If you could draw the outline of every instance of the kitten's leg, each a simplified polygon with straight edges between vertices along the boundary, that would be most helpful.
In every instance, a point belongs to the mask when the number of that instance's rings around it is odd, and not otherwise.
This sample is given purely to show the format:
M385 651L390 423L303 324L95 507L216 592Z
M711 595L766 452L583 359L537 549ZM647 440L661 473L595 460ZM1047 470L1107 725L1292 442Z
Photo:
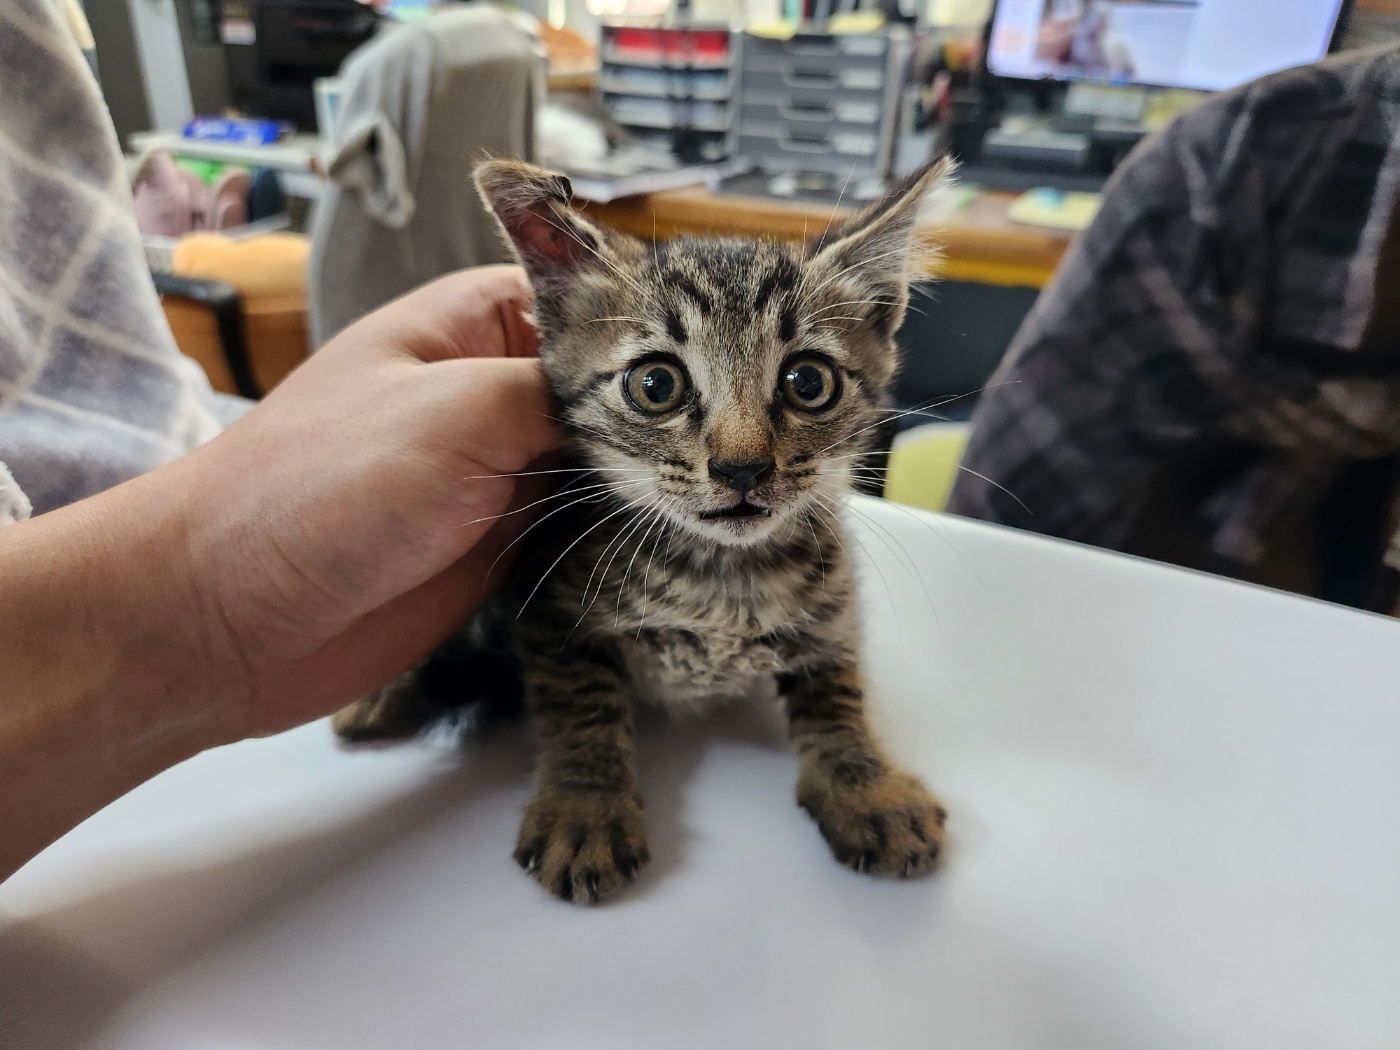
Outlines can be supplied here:
M616 670L586 657L531 658L525 669L528 705L539 748L535 794L526 809L513 858L552 894L578 904L592 903L627 884L649 859L641 798L633 772L634 734L632 705Z
M779 676L779 689L786 705L791 736L802 762L797 789L797 803L813 817L837 860L859 871L901 877L922 874L932 869L941 845L946 811L916 777L898 768L879 748L866 725L863 684L854 661L818 666Z
M332 719L333 730L344 740L357 742L403 738L415 735L437 722L474 704L477 711L506 718L519 708L521 689L518 665L514 657L483 648L481 640L465 632L448 640L418 666L367 697L342 709Z
M398 739L416 735L444 714L443 708L422 687L422 667L405 673L384 687L338 711L332 718L332 729L341 739L352 742Z

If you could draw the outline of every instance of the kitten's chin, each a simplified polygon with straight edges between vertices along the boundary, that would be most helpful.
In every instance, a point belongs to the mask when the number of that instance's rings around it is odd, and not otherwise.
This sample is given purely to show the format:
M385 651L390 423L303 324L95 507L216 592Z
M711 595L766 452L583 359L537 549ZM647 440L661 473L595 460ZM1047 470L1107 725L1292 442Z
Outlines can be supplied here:
M732 547L750 547L761 543L773 535L779 525L786 520L786 515L780 511L765 507L762 513L688 515L684 523L689 530L700 537L720 545Z

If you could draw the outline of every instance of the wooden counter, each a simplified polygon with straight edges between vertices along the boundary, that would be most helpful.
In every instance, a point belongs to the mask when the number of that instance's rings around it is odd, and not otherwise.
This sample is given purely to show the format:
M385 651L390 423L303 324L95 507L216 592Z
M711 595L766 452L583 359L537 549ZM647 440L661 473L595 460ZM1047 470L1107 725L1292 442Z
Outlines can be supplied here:
M849 213L827 205L721 194L699 186L621 199L607 204L584 204L585 210L598 220L641 238L669 237L682 233L762 237L794 240L820 233L835 217ZM944 256L937 268L938 275L949 279L988 284L1040 288L1046 284L1071 241L1071 233L1011 223L1006 210L1015 196L1003 193L985 193L938 228L929 227L924 234L944 247Z

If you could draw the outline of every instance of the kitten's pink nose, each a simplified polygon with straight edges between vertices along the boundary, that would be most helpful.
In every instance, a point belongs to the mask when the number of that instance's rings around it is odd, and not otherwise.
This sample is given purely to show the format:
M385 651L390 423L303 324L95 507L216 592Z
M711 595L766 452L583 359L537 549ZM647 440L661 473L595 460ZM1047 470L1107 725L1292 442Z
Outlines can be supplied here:
M738 492L743 496L754 489L765 478L771 473L776 463L772 458L760 461L736 462L721 462L712 458L708 463L708 469L711 477Z

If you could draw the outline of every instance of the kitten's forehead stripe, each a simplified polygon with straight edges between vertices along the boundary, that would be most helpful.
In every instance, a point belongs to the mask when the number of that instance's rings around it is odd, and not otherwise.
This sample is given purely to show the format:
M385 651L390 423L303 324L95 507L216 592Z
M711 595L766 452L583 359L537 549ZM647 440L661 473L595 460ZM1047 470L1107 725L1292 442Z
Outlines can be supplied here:
M760 282L752 309L756 312L761 312L775 292L788 292L794 288L798 279L798 270L794 263L785 255L779 255L775 261L775 266Z
M779 337L782 342L789 342L793 340L796 334L797 320L795 308L791 300L783 304L779 322Z
M702 315L709 315L714 309L714 303L711 297L697 286L690 276L677 270L673 270L663 275L663 281L671 285L692 299Z
M688 340L688 333L679 315L675 309L668 306L665 310L665 324L668 333L673 340L684 346Z
M617 374L616 372L609 370L597 372L585 380L576 389L563 399L566 404L573 404L614 380Z

